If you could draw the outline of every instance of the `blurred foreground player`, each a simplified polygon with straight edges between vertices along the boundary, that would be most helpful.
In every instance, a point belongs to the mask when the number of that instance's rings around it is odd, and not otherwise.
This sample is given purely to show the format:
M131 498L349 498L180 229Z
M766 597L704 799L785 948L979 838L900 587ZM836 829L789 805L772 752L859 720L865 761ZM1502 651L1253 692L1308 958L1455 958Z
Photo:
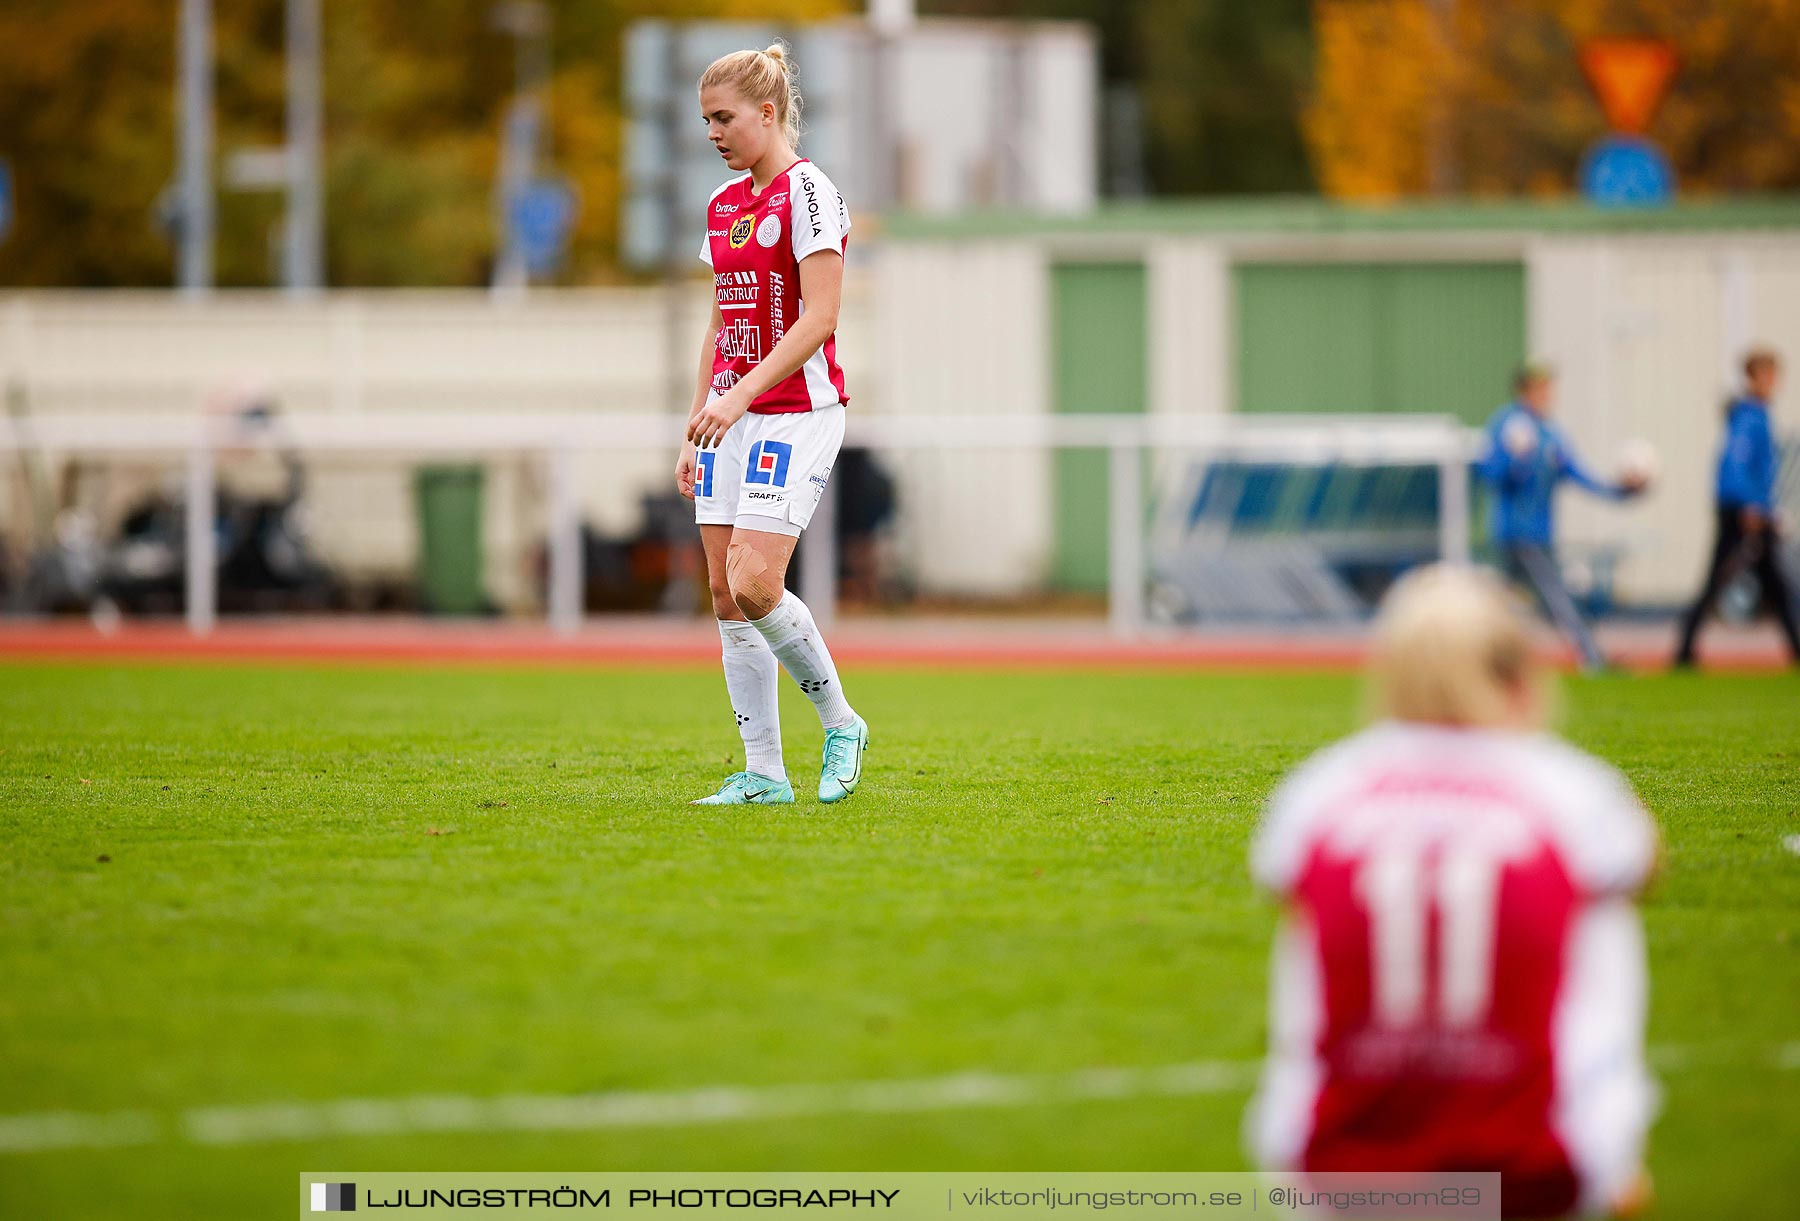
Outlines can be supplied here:
M1618 772L1542 731L1543 695L1531 662L1527 630L1495 577L1476 570L1434 565L1398 582L1381 613L1371 686L1380 721L1304 763L1274 794L1252 851L1255 879L1287 904L1272 960L1271 1052L1245 1131L1258 1161L1266 1169L1313 1172L1500 1172L1506 1216L1632 1211L1648 1197L1641 1152L1656 1096L1642 1059L1647 977L1641 930L1632 899L1650 875L1658 851L1655 827Z
M1726 406L1726 436L1719 458L1715 502L1716 524L1715 543L1702 591L1684 618L1675 666L1688 667L1695 663L1695 644L1702 622L1725 587L1743 568L1753 568L1784 632L1794 664L1800 665L1800 627L1796 623L1793 588L1781 564L1781 537L1775 502L1779 458L1769 416L1770 406L1780 375L1778 357L1767 348L1748 352L1744 362L1745 390Z
M1593 635L1564 584L1555 556L1553 498L1562 481L1569 481L1596 495L1620 500L1640 493L1648 483L1647 472L1633 470L1615 484L1598 479L1580 462L1563 433L1550 422L1555 377L1548 365L1528 364L1515 377L1513 399L1490 418L1485 449L1474 471L1495 492L1492 538L1508 578L1527 584L1545 611L1579 651L1584 670L1603 670L1606 661Z

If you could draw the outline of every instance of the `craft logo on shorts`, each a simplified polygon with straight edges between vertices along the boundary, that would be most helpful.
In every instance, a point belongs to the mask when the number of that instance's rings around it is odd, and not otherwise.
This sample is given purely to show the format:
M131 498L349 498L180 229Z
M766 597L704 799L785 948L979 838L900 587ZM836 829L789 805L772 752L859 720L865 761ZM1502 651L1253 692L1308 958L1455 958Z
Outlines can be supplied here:
M779 216L771 213L765 217L756 230L756 237L759 244L766 248L774 247L780 239L781 233L781 224Z
M745 481L749 484L785 487L792 451L791 444L770 440L762 440L755 443L750 449Z
M356 1189L354 1183L312 1183L310 1187L310 1211L316 1212L356 1211Z
M717 454L714 450L699 450L696 454L696 466L694 486L695 495L699 498L709 498L713 496L714 470Z
M729 244L732 249L739 249L746 245L750 238L755 226L752 216L741 216L732 224L729 234Z

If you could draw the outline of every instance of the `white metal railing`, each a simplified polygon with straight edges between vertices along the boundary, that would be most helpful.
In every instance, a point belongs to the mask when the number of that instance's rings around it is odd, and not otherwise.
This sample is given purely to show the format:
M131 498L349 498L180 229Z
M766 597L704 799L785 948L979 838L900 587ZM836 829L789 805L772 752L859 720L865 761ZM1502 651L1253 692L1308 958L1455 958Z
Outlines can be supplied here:
M1109 453L1109 621L1116 634L1133 635L1144 627L1144 455L1182 454L1248 461L1434 465L1440 480L1439 545L1445 560L1468 559L1468 465L1476 435L1448 416L1186 416L1127 414L1087 415L883 416L850 414L844 444L881 450L1102 449ZM576 453L600 449L676 449L683 422L671 414L568 413L344 416L330 413L283 413L270 425L248 429L232 417L67 411L41 419L0 421L0 451L31 449L90 455L160 453L185 455L187 504L213 505L220 455L250 449L287 448L303 453L536 454L543 461L548 489L548 620L555 631L573 633L583 620L579 506L572 459ZM217 556L211 513L188 512L186 524L186 618L192 632L203 635L215 625ZM830 619L835 605L835 487L829 487L803 544L802 595L820 619Z

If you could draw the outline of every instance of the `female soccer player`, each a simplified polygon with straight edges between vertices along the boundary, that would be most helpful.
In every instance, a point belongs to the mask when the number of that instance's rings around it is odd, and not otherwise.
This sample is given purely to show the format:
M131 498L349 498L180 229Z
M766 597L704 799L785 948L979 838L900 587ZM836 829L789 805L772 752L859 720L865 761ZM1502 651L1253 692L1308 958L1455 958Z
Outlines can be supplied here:
M817 708L826 735L818 798L833 803L856 791L869 729L845 699L833 660L806 605L784 587L786 569L799 536L820 501L843 437L847 394L834 343L850 217L831 181L797 154L800 103L786 51L780 43L763 50L736 51L713 62L698 82L700 105L711 143L737 176L711 194L701 258L714 270L715 300L676 478L680 492L696 502L715 613L720 622L726 684L746 753L746 767L697 804L790 804L795 798L783 763L777 702L778 661Z
M1271 1052L1246 1130L1266 1168L1309 1173L1499 1171L1504 1216L1631 1211L1647 1197L1641 1150L1656 1096L1643 1059L1647 967L1633 897L1648 878L1658 851L1654 824L1616 771L1540 730L1543 706L1525 627L1495 576L1437 565L1397 584L1382 614L1371 686L1382 721L1306 762L1273 796L1253 851L1254 877L1287 904L1272 965Z

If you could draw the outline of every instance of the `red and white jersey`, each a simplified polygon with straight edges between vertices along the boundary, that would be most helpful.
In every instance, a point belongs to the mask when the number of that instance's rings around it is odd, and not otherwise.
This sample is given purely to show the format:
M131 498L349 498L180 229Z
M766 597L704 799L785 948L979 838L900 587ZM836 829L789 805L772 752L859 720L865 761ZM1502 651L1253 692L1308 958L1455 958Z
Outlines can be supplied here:
M1314 756L1273 797L1251 859L1257 882L1288 901L1272 965L1271 1052L1247 1130L1259 1161L1269 1169L1311 1171L1500 1171L1506 1215L1552 1215L1617 1199L1635 1180L1656 1095L1642 1059L1647 986L1641 931L1631 899L1652 870L1658 840L1653 823L1616 771L1550 736L1387 722Z
M846 205L832 182L804 158L772 180L765 192L755 193L749 173L716 189L708 204L708 230L699 255L714 271L716 300L724 321L715 342L712 392L724 393L769 354L804 310L799 273L799 262L822 249L845 253L850 222ZM802 412L848 402L844 376L837 362L834 334L798 370L756 399L749 411L760 414Z

